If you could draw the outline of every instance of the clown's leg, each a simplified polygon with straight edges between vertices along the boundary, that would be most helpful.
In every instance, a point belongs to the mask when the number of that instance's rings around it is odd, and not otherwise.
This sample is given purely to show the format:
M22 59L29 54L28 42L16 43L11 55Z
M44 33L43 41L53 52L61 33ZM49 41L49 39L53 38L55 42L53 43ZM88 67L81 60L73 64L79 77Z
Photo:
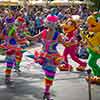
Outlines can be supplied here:
M54 69L55 71L55 67L51 66L45 66L45 70L44 68L45 74L45 80L44 78L45 86L43 99L46 100L44 99L48 100L52 100L50 96L50 89L53 84L53 82L55 75L56 71L55 73Z
M72 59L73 60L79 64L79 68L78 66L77 69L79 71L84 71L86 67L87 63L86 65L86 62L81 61L77 56L75 50L76 52L76 48L73 47L72 49L71 47L69 53L70 51L70 55Z
M92 69L94 76L97 76L95 77L91 77L91 82L94 83L99 83L100 85L100 66L98 65L97 64L97 59L99 59L100 58L100 54L97 54L91 50L88 49L89 53L88 63L89 65Z
M100 66L98 65L97 64L97 59L99 59L100 58L100 54L97 54L91 50L89 53L88 63L91 68L92 68L93 72L94 75L100 77Z
M6 60L6 64L7 66L5 72L5 83L8 84L12 84L11 77L11 72L13 71L11 71L13 67L14 62L12 61L12 57L11 56L7 56Z
M16 71L20 72L20 64L22 59L22 55L21 51L17 51L16 53L16 57L15 68Z

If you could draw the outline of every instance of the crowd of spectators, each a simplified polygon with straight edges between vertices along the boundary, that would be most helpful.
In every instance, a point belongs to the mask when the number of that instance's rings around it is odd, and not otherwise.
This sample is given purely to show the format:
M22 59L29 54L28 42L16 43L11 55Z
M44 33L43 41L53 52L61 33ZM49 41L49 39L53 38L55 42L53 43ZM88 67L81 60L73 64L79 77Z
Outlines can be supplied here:
M20 16L24 18L25 20L25 22L27 25L28 30L32 36L36 34L37 34L44 29L45 25L45 20L48 15L51 14L53 8L53 10L55 9L54 13L59 17L59 22L61 23L66 19L73 15L78 15L82 18L80 19L86 20L87 16L89 16L92 12L84 5L78 5L74 6L70 5L72 6L68 6L54 7L48 7L36 6L30 7L16 8L13 9L7 8L0 9L0 34L2 31L3 27L5 20L5 19L8 15L9 9L10 11L15 18L16 19Z

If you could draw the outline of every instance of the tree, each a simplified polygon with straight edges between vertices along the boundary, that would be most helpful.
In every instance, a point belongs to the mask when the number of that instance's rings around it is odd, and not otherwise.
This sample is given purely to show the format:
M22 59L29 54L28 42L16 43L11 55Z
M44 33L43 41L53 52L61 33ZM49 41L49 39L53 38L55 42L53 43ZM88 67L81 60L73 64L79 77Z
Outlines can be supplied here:
M100 10L100 0L89 0L94 3L94 5L95 9Z

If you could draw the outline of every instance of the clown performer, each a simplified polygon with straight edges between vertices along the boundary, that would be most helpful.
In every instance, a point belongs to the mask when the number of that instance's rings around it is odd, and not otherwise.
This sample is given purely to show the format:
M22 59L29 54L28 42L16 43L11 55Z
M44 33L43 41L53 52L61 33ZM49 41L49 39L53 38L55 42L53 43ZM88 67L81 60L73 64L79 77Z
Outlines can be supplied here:
M77 57L76 52L77 48L80 42L81 38L77 37L78 28L77 21L78 23L78 19L76 16L77 20L73 19L75 18L73 17L71 18L70 18L61 25L62 28L64 32L64 35L62 35L61 39L62 37L61 42L63 43L64 47L65 47L64 52L63 54L65 63L60 65L59 68L61 71L70 71L74 68L68 63L68 59L67 56L70 55L72 59L73 60L79 64L79 65L76 69L79 71L84 71L86 67L87 64L85 64L87 63L82 61Z
M14 25L15 19L12 15L10 11L9 10L8 15L5 19L5 25L3 29L3 33L1 34L4 34L4 38L5 42L4 40L4 45L6 49L6 67L7 65L5 72L5 83L8 84L12 84L11 77L11 71L13 66L15 62L15 51L14 47L16 47L16 40L14 39L15 37L15 26Z
M29 46L29 42L25 37L26 34L29 34L29 32L27 28L27 26L25 22L25 19L22 17L18 17L15 21L16 31L17 39L17 43L19 44L17 44L20 48L25 49ZM15 71L17 72L21 72L20 67L20 63L22 59L23 53L22 51L18 51L17 53L16 51L16 62ZM23 51L24 51L24 50L23 49Z
M27 40L28 39L35 41L41 40L43 45L43 49L42 50L39 58L36 58L36 62L39 62L41 64L45 74L44 83L45 81L45 86L43 100L52 100L50 94L50 88L53 84L53 81L55 77L57 65L62 62L62 60L61 62L62 58L58 53L56 48L58 43L59 37L59 32L56 31L58 21L58 17L55 15L48 15L46 21L46 22L48 29L44 29L41 33L38 34L33 37L27 36Z
M88 63L88 64L91 68L94 75L93 76L92 75L90 79L91 83L100 84L100 65L97 64L97 61L100 57L100 13L96 12L95 13L91 15L87 18L88 32L87 34L82 34L81 32L81 34L83 38L86 43L85 48L86 46L89 54ZM87 82L89 79L87 76L86 78Z
M23 50L19 47L18 46L18 37L16 33L15 23L15 19L12 15L10 11L9 10L8 15L5 19L5 26L4 31L5 37L4 35L5 41L4 46L6 47L4 47L6 50L6 64L7 66L5 72L5 83L8 85L12 85L13 82L11 80L11 74L13 66L17 66L15 65L19 66L22 56L21 50Z

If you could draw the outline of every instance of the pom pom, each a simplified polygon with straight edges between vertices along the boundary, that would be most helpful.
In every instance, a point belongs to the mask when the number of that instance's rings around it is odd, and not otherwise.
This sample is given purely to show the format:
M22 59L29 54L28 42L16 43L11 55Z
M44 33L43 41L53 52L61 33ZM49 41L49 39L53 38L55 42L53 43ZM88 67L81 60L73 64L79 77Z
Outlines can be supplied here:
M19 18L18 16L17 21L23 23L25 22L24 18L20 17Z
M7 24L8 23L14 23L15 22L15 18L13 17L9 18L8 16L6 19Z
M10 44L12 45L16 45L16 40L13 38L12 37L9 41Z

